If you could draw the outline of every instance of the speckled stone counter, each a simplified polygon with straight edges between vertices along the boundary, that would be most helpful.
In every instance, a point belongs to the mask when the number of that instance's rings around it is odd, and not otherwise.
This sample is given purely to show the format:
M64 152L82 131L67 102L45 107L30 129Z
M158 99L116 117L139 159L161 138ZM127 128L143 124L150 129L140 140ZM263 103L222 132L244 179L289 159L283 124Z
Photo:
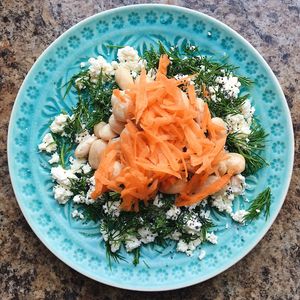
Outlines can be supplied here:
M233 28L253 44L267 61L279 79L291 110L294 124L296 152L294 171L290 189L284 205L274 224L264 238L253 251L233 267L216 277L201 284L175 291L155 293L145 293L122 290L104 285L87 278L68 267L54 256L36 237L23 217L15 199L8 173L6 150L6 137L10 114L18 90L26 74L36 59L51 42L67 29L79 21L100 11L119 6L137 3L146 3L151 1L111 0L103 1L89 0L83 1L59 0L1 0L0 5L0 299L160 299L300 299L300 217L300 190L299 186L300 170L300 136L300 0L239 1L235 0L221 1L217 0L161 1L160 3L175 4L195 9L217 18Z

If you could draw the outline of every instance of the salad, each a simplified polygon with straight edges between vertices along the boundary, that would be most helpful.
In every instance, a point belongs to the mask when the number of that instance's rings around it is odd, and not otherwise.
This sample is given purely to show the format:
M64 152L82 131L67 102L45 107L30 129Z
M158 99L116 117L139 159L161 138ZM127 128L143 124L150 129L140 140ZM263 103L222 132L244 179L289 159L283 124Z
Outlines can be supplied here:
M195 45L186 44L182 50L175 47L166 48L160 42L157 48L152 46L142 54L130 46L121 47L106 45L116 51L116 60L109 62L101 55L80 64L81 70L71 78L65 86L65 98L71 90L75 90L78 100L70 112L62 111L50 122L49 132L45 134L38 149L50 155L51 173L54 183L53 189L54 197L61 206L72 201L72 217L82 222L96 222L105 243L108 261L124 259L121 253L122 248L133 254L133 264L139 264L140 248L148 244L164 246L176 242L176 250L190 256L205 243L217 244L218 236L211 215L214 210L226 214L243 227L263 213L268 217L271 201L271 191L268 186L254 199L247 199L244 194L247 187L245 179L268 164L262 156L266 135L255 115L255 108L251 106L250 95L244 92L252 83L247 77L237 75L237 67L201 54L201 50ZM242 197L247 209L233 210L233 203L237 197ZM199 259L205 258L205 251L200 249Z

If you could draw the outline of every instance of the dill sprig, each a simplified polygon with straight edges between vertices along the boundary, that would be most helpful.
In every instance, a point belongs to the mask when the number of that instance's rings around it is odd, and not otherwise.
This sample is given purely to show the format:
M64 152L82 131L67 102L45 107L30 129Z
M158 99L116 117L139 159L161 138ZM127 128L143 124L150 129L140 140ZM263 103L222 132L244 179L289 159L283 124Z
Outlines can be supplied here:
M89 130L90 134L93 130L94 125L102 121L107 122L111 114L111 97L113 89L117 88L117 84L112 77L101 72L98 77L93 79L92 81L88 70L84 70L72 77L66 85L66 95L69 93L72 87L76 89L78 96L78 101L76 105L72 110L72 118L69 119L64 129L66 136L72 141L74 141L77 134L79 134L85 130ZM80 81L81 89L78 85L78 79Z
M127 260L118 252L113 252L111 249L109 242L105 242L106 250L106 258L107 258L110 269L112 268L112 264L113 262L118 263L121 261L123 261L127 262Z
M264 211L264 215L266 220L268 218L270 214L271 196L271 189L268 187L255 198L248 209L247 210L248 214L245 215L244 220L245 221L251 221L255 219L259 216L262 211Z
M246 167L243 173L247 176L256 173L260 169L268 165L264 158L259 154L265 147L265 139L268 135L262 127L258 122L254 120L251 127L251 133L247 136L237 133L232 133L228 134L226 143L227 147L230 152L236 152L242 155L245 159L246 163Z

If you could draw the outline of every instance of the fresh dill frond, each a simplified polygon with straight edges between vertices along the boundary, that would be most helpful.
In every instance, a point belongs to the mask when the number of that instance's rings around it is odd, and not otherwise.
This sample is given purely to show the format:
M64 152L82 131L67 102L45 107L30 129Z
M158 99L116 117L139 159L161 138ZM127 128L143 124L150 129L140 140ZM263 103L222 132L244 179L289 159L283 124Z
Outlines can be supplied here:
M207 235L208 231L214 227L215 226L211 219L206 219L208 218L201 217L200 219L201 225L202 223L201 230L201 237L203 241L205 240Z
M248 94L241 96L237 97L233 102L230 98L223 96L225 95L221 93L217 93L217 95L218 101L209 101L207 102L209 109L211 113L214 117L221 117L223 120L226 116L231 115L241 114L241 108L245 102L248 98Z
M255 219L264 211L264 215L266 220L268 218L270 214L271 198L271 189L268 187L255 198L248 209L247 210L248 214L245 215L244 220L245 222L250 221L250 222Z
M243 76L238 76L239 80L239 82L240 82L242 86L247 87L249 87L255 82L250 79L250 78Z
M118 263L121 261L123 261L127 262L127 261L124 256L121 255L118 251L116 252L111 251L111 248L109 243L107 242L105 243L106 249L106 258L107 258L110 269L112 268L112 264L113 262Z
M132 251L133 253L133 257L134 255L133 261L132 261L134 266L137 266L139 264L140 254L140 247L136 248Z
M251 128L251 132L248 136L242 135L238 133L230 133L228 134L226 143L227 147L230 152L236 152L240 154L244 157L246 162L246 166L245 171L242 173L247 176L255 173L262 168L268 165L264 158L259 154L265 147L265 140L268 135L262 127L258 122L254 120Z

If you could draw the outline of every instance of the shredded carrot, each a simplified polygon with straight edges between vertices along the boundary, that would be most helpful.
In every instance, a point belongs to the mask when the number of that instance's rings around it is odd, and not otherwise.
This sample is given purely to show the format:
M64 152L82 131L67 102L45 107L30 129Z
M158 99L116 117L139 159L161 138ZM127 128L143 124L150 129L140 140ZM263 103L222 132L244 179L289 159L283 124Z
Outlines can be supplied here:
M94 200L109 189L120 193L122 198L121 209L128 211L138 211L140 200L145 203L154 198L160 187L168 188L180 179L186 182L176 200L177 206L191 205L222 189L229 181L233 174L232 170L207 186L207 179L212 175L219 177L218 164L227 157L224 148L227 135L223 127L214 124L211 120L211 115L207 104L205 104L200 122L195 121L199 115L196 105L196 94L194 86L190 84L188 80L167 79L167 71L170 61L167 55L162 55L160 59L156 79L152 82L146 81L146 71L142 69L139 81L136 81L132 88L126 91L126 97L118 90L114 90L114 95L121 101L130 101L130 118L121 134L120 139L106 148L98 168L95 173L96 186L92 196ZM122 168L119 174L114 174L112 165L117 161L121 162ZM201 89L205 97L209 96L204 84ZM179 86L184 85L183 91ZM182 94L186 91L186 96Z

